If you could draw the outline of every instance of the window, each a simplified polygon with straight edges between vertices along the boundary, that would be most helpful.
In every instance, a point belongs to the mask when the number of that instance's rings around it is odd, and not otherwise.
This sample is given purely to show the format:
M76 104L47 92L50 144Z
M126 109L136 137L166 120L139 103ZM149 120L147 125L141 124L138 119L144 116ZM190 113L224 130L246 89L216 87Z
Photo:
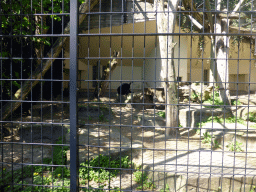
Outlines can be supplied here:
M96 66L95 64L93 67L93 80L99 80L101 79L103 74L104 74L104 70L106 70L107 66L100 66L99 62L98 61ZM93 81L93 87L96 87L97 85L97 81ZM102 70L100 70L101 68ZM101 71L101 73L99 72Z
M99 65L97 61L97 65L94 65L93 68L93 80L98 80L100 76L99 71ZM97 85L97 81L93 81L93 87L96 87Z
M204 80L203 78L204 82L204 85L208 85L208 80L209 82L208 78L209 80L209 75L208 70L204 70L204 78L203 76Z

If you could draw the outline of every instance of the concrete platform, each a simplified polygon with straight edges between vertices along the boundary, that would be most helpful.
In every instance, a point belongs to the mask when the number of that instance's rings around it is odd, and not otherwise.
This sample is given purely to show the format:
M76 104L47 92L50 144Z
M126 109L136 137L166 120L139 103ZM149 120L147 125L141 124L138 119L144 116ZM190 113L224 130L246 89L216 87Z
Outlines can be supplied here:
M143 164L151 179L152 179L162 188L167 184L170 186L175 186L176 191L244 191L249 192L256 183L256 157L255 153L256 139L256 129L248 129L247 126L240 124L233 124L207 123L202 128L201 135L194 135L186 139L190 140L203 138L203 133L207 131L214 136L213 140L216 138L221 145L221 149L214 149L210 147L206 148L202 146L197 149L183 149L179 148L174 152L170 153L162 158L155 158L154 160L146 158L143 159ZM155 118L155 121L150 120L150 116L145 115L143 125L148 126L158 126L160 127L165 125L164 120L159 117ZM242 152L236 152L230 151L226 145L233 141L242 142ZM218 109L214 113L218 114Z

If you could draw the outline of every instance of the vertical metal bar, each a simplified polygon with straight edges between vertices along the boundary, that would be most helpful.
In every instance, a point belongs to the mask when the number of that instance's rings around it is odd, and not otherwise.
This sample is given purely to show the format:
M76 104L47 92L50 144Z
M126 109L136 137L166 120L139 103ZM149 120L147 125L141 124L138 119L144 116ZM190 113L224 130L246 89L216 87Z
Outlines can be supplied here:
M78 139L77 128L77 109L76 105L77 101L77 81L76 83L77 77L77 48L78 42L77 44L78 38L77 39L78 29L78 4L77 0L71 0L70 3L70 175L70 190L73 192L79 191L78 166L78 152L77 143Z

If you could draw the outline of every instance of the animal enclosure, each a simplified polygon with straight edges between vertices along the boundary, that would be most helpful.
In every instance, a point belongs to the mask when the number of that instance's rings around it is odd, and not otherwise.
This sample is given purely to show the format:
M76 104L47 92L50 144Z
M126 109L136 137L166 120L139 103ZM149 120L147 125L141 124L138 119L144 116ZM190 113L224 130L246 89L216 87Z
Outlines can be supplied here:
M0 191L84 191L88 192L115 191L235 191L254 192L256 184L256 53L256 28L255 21L256 1L246 0L225 1L215 0L133 0L18 0L14 1L2 0L0 4L0 173Z

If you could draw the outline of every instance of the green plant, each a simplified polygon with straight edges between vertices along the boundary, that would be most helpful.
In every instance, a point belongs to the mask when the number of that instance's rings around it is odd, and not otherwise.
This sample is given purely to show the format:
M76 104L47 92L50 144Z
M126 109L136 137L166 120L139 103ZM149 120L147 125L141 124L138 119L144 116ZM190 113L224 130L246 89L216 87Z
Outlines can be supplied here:
M220 148L220 145L218 141L216 140L214 140L213 147L213 148L218 149L216 148Z
M210 144L211 143L212 135L209 134L209 132L205 132L203 135L203 138L202 142L206 144Z
M245 123L245 121L243 119L237 118L234 116L233 117L229 117L225 119L225 122L228 123L239 123L244 125ZM224 120L223 121L224 123Z
M66 162L66 153L69 148L68 146L61 146L64 142L65 144L65 140L62 141L62 137L59 137L57 142L55 143L57 144L61 144L59 145L54 146L53 155L53 164L58 165L64 165Z
M231 105L242 105L240 101L238 100L233 100L232 102L231 100Z
M184 102L188 102L189 101L186 97L183 101Z
M198 128L196 128L194 129L196 134L200 134L200 129Z
M0 185L2 186L6 183L11 183L15 184L12 186L8 185L3 189L6 191L24 191L29 192L34 190L39 192L44 191L49 192L51 191L56 192L65 191L63 192L69 191L70 179L67 177L70 177L70 170L66 167L60 167L52 168L52 166L23 166L23 168L15 171L12 173L6 172L6 170L3 171L3 175L1 175ZM62 142L62 137L59 138L56 144L62 144L54 146L53 151L53 158L44 158L42 163L46 164L63 165L66 163L66 151L70 148L66 146L61 146L65 141ZM33 184L38 186L23 186L17 184L22 184L22 178L30 178L33 177ZM43 187L39 185L50 185L52 184L55 186L61 186L59 187ZM12 175L15 175L15 180L12 182ZM47 172L53 170L52 174L47 174ZM23 184L29 184L25 181L23 181Z
M242 145L243 144L237 141L236 140L235 145L232 141L226 146L230 149L228 150L231 151L239 152L243 151L241 147Z
M156 114L161 117L164 118L165 118L165 112L163 111L158 111Z
M97 157L85 162L80 164L81 167L79 169L79 175L81 179L89 180L93 180L96 182L101 183L109 179L110 178L115 177L119 171L120 170L114 169L108 169L111 168L128 168L131 166L131 162L129 161L128 156L115 159L110 158L112 157L100 155Z
M194 101L198 99L198 95L194 92L192 92L191 97L192 100Z
M11 2L6 0L2 0L0 3L1 9L0 21L1 35L12 35L13 39L12 40L13 44L10 44L8 38L2 38L0 42L4 45L1 49L0 57L9 57L13 58L12 68L11 70L7 67L1 67L1 78L6 79L25 79L29 77L32 72L30 68L36 69L38 64L37 59L46 53L43 53L49 49L52 44L55 40L48 36L39 36L43 34L46 34L51 27L51 22L58 26L63 22L64 15L59 15L69 13L70 7L70 0L30 0L19 0ZM1 89L9 96L13 95L18 96L20 92L15 92L21 87L22 83L18 80L13 80L11 83L5 80L1 82ZM16 58L22 53L22 49L28 49L33 43L33 48L31 53L36 60L30 62L26 59ZM23 48L15 51L15 52L9 51L16 46L19 46ZM10 61L1 60L2 64L6 65ZM52 29L54 34L58 34L57 26L56 29ZM24 53L22 57L26 58L28 53ZM80 4L84 0L79 0Z
M168 185L169 184L166 184L165 189L161 189L160 192L166 192L170 191L170 189Z
M255 186L252 186L252 189L248 192L255 192L255 188L256 188Z
M202 128L206 123L224 123L224 118L221 118L217 116L215 116L211 117L213 116L210 117L205 120L201 122L201 124ZM237 118L234 116L232 117L225 118L225 123L239 123L245 125L245 121L244 120L240 118ZM200 121L198 124L197 122L197 127L200 127Z
M97 188L99 189L95 189L90 185L89 184L89 188L81 188L82 191L87 192L105 192L106 190L107 189L103 189L105 185L101 185L98 187ZM107 188L112 190L109 191L113 192L111 191L116 192L120 192L121 191L120 188L116 187L113 189L110 187Z
M13 172L14 173L8 172L4 168L2 173L0 171L1 175L0 186L4 186L5 184L12 183L14 184L12 188L11 184L4 187L4 191L13 191L17 192L24 191L28 192L32 191L61 192L69 192L70 180L70 174L69 170L65 167L61 167L53 168L53 172L48 173L46 172L52 170L52 167L32 166L24 166L23 168ZM111 177L116 176L119 170L115 169L108 169L111 168L127 168L131 166L131 162L128 158L128 156L112 160L107 156L103 156L101 155L97 157L80 165L79 173L79 177L82 179L89 175L97 182L102 182L109 179ZM54 150L54 155L56 155L60 160L54 158L52 162L59 163L63 163L60 157L60 152L59 147L63 149L62 154L67 148L60 146L54 146L58 148ZM22 178L28 178L33 176L33 184L36 186L30 186L14 185L17 184L22 184ZM44 158L43 163L46 164L51 164L53 159L49 158ZM83 191L99 192L104 190L94 189L85 189L84 187ZM45 187L42 185L48 185L59 186L57 187ZM15 179L16 180L12 181L12 174L15 175ZM81 180L80 184L81 183L85 184L85 180ZM23 180L23 184L27 184L29 183ZM105 186L100 186L101 189ZM61 139L57 142L60 143Z
M110 121L106 118L105 117L105 116L102 112L100 116L99 114L99 121L102 122L108 122Z
M204 106L207 108L220 108L220 105L223 105L224 103L221 99L219 95L219 92L215 90L213 96L209 98L210 99L204 101L203 103L208 103L212 105L210 106ZM218 87L216 86L215 88L217 89Z
M103 114L99 115L99 121L101 122L105 121L103 120L105 119Z
M249 118L249 121L254 122L256 122L256 113L254 112L249 112L249 114L248 113L247 112L246 117L248 117L248 114L249 116L248 120Z
M148 180L148 177L146 172L144 170L144 172L137 170L139 171L134 172L135 182L137 182L140 186L137 188L141 190L142 189L154 189L155 187L154 183L153 182Z

